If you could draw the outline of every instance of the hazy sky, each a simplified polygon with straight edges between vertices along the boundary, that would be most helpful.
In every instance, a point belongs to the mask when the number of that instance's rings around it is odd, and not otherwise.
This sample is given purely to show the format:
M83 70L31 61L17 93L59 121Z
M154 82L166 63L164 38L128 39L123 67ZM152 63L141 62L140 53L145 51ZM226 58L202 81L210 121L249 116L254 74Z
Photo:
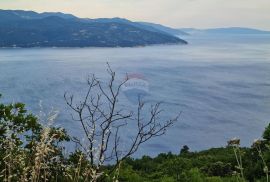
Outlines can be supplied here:
M59 11L73 14L82 17L94 18L101 17L120 17L138 21L146 21L160 23L174 27L195 27L199 28L216 27L238 26L258 28L270 30L270 0L0 0L0 9L15 9L32 10L40 12L49 11Z

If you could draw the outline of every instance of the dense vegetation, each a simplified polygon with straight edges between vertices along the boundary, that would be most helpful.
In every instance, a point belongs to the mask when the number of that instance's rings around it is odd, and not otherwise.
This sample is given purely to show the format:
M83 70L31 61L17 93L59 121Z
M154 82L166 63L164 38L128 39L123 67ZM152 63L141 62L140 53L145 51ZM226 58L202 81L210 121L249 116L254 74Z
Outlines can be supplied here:
M250 148L241 148L242 153L244 174L245 180L240 177L238 165L232 147L227 147L225 148L213 148L208 150L197 152L189 152L188 150L184 150L179 154L174 154L170 153L164 154L160 154L156 157L152 158L148 156L145 156L140 159L128 159L123 165L120 177L120 181L147 181L151 182L166 181L177 181L181 182L192 181L196 182L201 181L266 181L263 162L259 157L256 149ZM268 165L269 165L269 157L268 151L263 151Z
M101 167L103 172L99 174L95 174L95 170L90 165L86 156L79 149L67 155L61 142L71 142L69 137L63 128L54 128L50 124L55 118L55 113L50 113L43 121L42 117L37 117L28 113L22 103L14 103L12 104L0 104L0 181L93 181L98 177L97 181L115 181L138 182L145 181L153 182L194 181L194 182L207 181L267 181L269 171L270 159L269 145L270 141L270 125L267 127L262 136L263 140L256 140L252 146L248 148L244 148L240 147L240 139L234 139L228 142L228 147L222 148L213 148L208 150L197 152L190 152L188 146L182 147L178 154L167 153L161 154L153 158L148 156L144 156L140 159L127 158L117 166L106 165ZM41 123L50 123L47 126L41 125Z

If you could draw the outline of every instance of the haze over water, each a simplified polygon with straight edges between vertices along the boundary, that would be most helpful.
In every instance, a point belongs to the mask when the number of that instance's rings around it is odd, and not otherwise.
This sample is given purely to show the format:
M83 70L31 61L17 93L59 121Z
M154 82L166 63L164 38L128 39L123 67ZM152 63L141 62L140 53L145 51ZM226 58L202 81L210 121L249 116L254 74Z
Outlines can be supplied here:
M0 91L3 95L2 101L7 102L19 101L25 103L30 110L37 114L39 110L39 101L42 100L44 109L49 111L52 106L60 111L59 117L55 124L66 128L72 134L77 136L80 132L80 126L70 119L70 111L66 106L63 96L66 91L79 95L85 92L86 86L85 81L88 74L95 73L101 78L106 78L106 62L110 63L111 67L117 72L120 81L124 79L126 73L133 73L144 75L149 84L149 96L145 97L145 101L153 102L163 101L165 109L169 111L164 116L174 116L177 112L182 111L181 119L168 131L167 135L156 139L142 147L138 155L146 154L151 155L171 151L177 153L183 145L187 145L193 150L198 150L226 145L226 141L234 137L240 137L243 145L249 146L253 140L260 137L262 132L270 120L270 35L265 35L221 35L217 36L205 36L185 37L189 45L168 45L133 48L43 48L21 49L0 49ZM123 104L132 105L128 98L122 93Z

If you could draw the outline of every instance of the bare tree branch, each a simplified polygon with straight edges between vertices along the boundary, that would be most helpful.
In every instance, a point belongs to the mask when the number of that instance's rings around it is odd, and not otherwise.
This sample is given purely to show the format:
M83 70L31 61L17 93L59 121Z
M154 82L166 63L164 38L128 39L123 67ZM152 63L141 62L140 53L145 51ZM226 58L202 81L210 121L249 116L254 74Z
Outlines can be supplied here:
M91 165L97 169L99 169L103 165L105 161L114 161L117 165L122 161L129 157L137 151L142 144L148 141L152 138L160 136L165 134L167 129L175 123L179 118L181 113L174 118L163 121L160 116L164 111L161 108L162 103L160 102L155 104L150 107L150 111L145 111L145 104L139 97L137 109L135 111L129 110L119 104L119 96L121 88L129 79L127 75L125 80L117 84L116 81L116 73L111 68L108 63L107 71L110 78L108 82L106 83L101 82L95 75L91 75L87 80L88 89L82 100L76 103L74 101L74 96L65 93L64 97L67 104L76 115L76 119L73 114L73 120L81 124L84 134L88 142L87 146L83 146L79 139L74 138L72 139L76 144L82 148L84 152L88 155ZM133 139L128 143L122 143L123 139L120 134L122 130L126 129L131 125L134 133ZM123 149L124 144L129 147L127 149Z

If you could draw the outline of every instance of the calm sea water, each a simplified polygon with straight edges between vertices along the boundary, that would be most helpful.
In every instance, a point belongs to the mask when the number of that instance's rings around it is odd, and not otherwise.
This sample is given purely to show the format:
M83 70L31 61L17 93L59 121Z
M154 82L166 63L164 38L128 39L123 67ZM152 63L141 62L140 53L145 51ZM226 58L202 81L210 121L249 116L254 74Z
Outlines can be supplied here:
M235 137L241 138L242 145L249 146L253 140L260 137L265 127L270 121L270 36L262 35L228 36L219 35L218 37L206 36L186 37L190 44L185 46L178 45L156 46L137 48L59 48L7 49L0 49L0 91L3 95L2 102L20 101L25 103L30 110L37 114L40 109L38 102L42 99L44 110L49 110L52 106L60 111L59 117L55 124L66 128L73 135L77 135L81 132L79 125L70 119L70 110L66 107L63 97L65 90L81 96L86 87L85 80L88 74L95 73L102 79L106 79L106 62L110 63L111 67L118 73L118 79L123 80L126 73L132 73L143 75L149 84L149 95L144 99L150 102L163 101L166 111L165 118L182 111L181 118L168 132L165 136L155 139L148 143L139 151L138 155L146 154L151 155L169 151L178 153L181 147L186 144L193 150L199 150L214 147L225 146L228 139ZM124 104L131 105L130 101L121 93ZM128 135L128 129L124 134Z

